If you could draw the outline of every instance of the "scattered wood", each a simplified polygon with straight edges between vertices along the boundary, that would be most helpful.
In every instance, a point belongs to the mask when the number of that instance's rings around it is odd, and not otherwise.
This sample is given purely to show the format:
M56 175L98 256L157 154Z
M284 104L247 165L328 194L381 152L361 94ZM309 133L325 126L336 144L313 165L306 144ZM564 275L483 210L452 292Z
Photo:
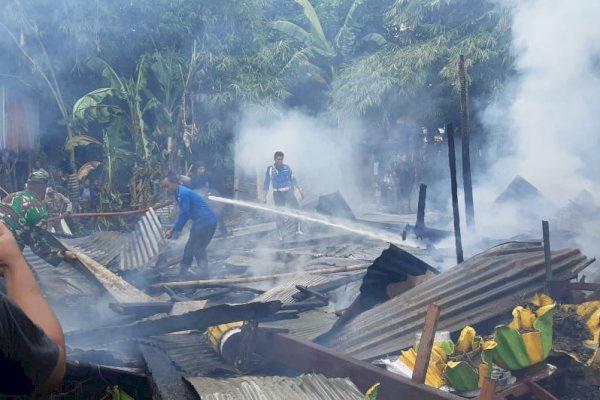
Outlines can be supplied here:
M160 300L147 295L117 275L112 272L107 268L81 252L75 252L79 261L108 292L117 302L124 303L130 302L133 303L142 303L159 302Z
M185 287L208 286L216 286L224 284L244 283L265 281L281 279L293 277L301 275L312 274L325 274L349 272L367 269L369 265L364 264L345 267L333 268L328 268L312 270L286 273L249 277L241 277L206 280L200 280L176 282L171 282L159 283L151 286L156 288L165 287Z
M261 303L250 303L238 305L221 305L177 315L150 320L144 320L125 325L79 330L66 333L66 342L69 346L78 347L85 347L100 344L104 344L137 338L194 329L203 331L210 326L239 321L260 319L275 313L281 309L281 302L276 301Z
M423 330L419 344L419 349L415 363L415 366L413 371L412 380L418 383L424 384L431 355L435 334L440 313L440 307L435 304L430 304L428 307Z
M148 371L151 384L153 400L193 400L197 399L197 395L186 385L181 374L174 366L166 353L161 349L147 345L141 344L140 349Z

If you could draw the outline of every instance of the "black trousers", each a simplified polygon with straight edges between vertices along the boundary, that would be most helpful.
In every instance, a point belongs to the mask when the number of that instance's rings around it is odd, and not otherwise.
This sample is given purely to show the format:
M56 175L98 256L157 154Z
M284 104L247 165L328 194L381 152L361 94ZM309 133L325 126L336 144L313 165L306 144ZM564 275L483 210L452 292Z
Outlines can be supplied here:
M216 223L200 229L192 229L184 250L183 258L181 264L182 269L189 269L191 266L194 258L195 258L199 268L206 268L208 265L206 250L215 232L217 224Z
M288 206L293 209L300 209L299 204L294 194L293 188L287 191L273 191L273 196L274 204L278 207L283 207ZM285 223L286 218L279 215L276 220L276 225L280 232L283 230ZM296 229L299 230L300 228L300 221L296 219Z

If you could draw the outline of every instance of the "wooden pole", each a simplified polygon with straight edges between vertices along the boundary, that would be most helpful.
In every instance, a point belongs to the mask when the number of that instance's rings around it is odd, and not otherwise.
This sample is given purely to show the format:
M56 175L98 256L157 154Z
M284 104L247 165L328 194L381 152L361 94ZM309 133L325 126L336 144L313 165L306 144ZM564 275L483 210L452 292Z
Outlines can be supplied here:
M462 146L463 189L464 189L465 200L466 222L468 228L473 228L475 224L473 198L470 158L470 146L469 141L470 129L468 103L468 87L466 77L465 59L464 55L460 55L459 60L460 101L461 109Z
M552 270L551 251L550 244L549 225L548 221L542 221L543 234L544 254L545 261L546 279L547 285L552 279Z
M440 306L431 303L428 307L423 330L419 344L419 348L412 377L412 380L418 383L424 383L431 355L435 334L440 313Z
M480 391L480 396L479 394L478 400L493 400L494 398L495 393L496 381L495 381L488 377L485 377Z
M420 184L419 191L418 203L417 218L415 228L425 228L425 213L426 199L427 185L423 184Z
M355 271L367 269L370 264L362 264L345 267L329 268L312 270L286 273L276 274L263 276L243 277L228 278L209 280L200 280L176 282L170 282L160 283L152 285L154 288L169 287L185 287L208 286L216 286L224 284L246 283L287 278L300 275L319 274L338 273Z
M457 188L456 169L455 148L453 126L451 123L446 125L446 130L448 142L449 165L451 182L452 202L454 224L455 242L457 263L461 263L464 261L460 228L460 221L458 203Z

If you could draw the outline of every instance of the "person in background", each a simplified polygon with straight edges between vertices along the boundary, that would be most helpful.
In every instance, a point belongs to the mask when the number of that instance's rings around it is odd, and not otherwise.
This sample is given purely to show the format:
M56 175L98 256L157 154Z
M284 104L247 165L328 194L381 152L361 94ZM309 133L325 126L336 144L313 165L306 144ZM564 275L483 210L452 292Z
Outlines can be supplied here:
M210 177L207 173L206 165L202 162L198 162L195 166L190 176L182 175L179 176L180 182L191 189L198 192L203 196L206 197L210 195L218 195L216 189L212 187L212 183ZM217 205L214 210L216 212L218 220L218 226L219 236L224 238L230 235L230 232L223 217L224 213L224 207L221 205ZM214 207L214 202L211 203Z
M85 179L82 185L80 185L79 192L79 202L81 206L83 211L86 212L93 211L93 207L97 200L98 194L95 188L91 184L89 179Z
M261 202L266 203L267 198L267 194L271 185L273 189L273 200L275 205L279 207L289 206L295 209L299 209L299 204L294 194L294 188L298 188L301 196L303 196L303 191L298 185L292 170L288 165L283 163L284 159L284 153L280 151L274 152L274 161L273 165L268 166L265 175ZM284 220L279 216L276 221L279 235L279 240L283 240L283 230ZM296 234L302 234L300 221L296 220Z
M0 292L0 368L2 375L0 382L0 395L5 396L33 396L48 392L58 387L63 380L66 368L64 335L58 320L42 294L33 273L28 266L10 229L0 222L0 274L4 279L6 294Z
M199 194L180 184L178 175L174 173L169 173L161 182L162 187L175 197L179 206L179 212L175 224L166 231L167 238L178 237L187 221L191 220L192 224L190 234L184 249L183 258L181 262L181 275L196 275L191 271L191 266L194 258L195 258L201 272L208 273L208 263L206 250L212 239L216 229L217 223L217 217L215 213Z
M97 211L100 209L100 196L102 192L103 188L103 182L99 179L94 179L93 184L92 182L92 187L94 190L95 195L96 196L92 197L91 208L92 210Z
M49 217L58 217L67 216L71 214L73 210L73 206L71 202L67 197L56 191L54 185L49 185L46 189L45 197L43 203L48 213ZM64 233L60 220L56 220L52 221L49 221L49 227L58 233Z
M48 213L43 203L48 182L48 174L43 171L35 171L30 174L25 190L10 194L0 202L0 220L10 229L21 249L28 245L34 253L54 267L64 260L73 261L77 258L74 252L63 250L50 244L48 240Z
M185 185L193 190L197 190L201 191L201 194L205 195L209 192L210 186L210 180L206 168L205 164L202 162L198 162L194 167L190 176L180 175L179 177L181 182Z
M37 159L34 162L34 164L31 171L33 172L40 171L44 173L48 174L48 172L47 170L43 168L41 160Z

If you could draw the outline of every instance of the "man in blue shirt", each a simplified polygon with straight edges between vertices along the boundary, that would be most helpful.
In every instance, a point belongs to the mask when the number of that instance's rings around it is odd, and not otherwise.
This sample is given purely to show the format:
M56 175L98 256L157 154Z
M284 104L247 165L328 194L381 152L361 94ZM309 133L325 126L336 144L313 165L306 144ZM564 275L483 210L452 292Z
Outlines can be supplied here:
M200 194L205 198L209 195L219 195L218 191L212 186L211 177L207 174L206 165L202 162L198 162L195 166L190 176L180 175L179 178L181 183ZM218 218L218 224L217 226L221 237L225 238L229 236L230 232L226 224L224 217L224 210L222 204L221 206L211 203Z
M208 266L208 262L206 254L206 250L215 232L217 224L217 217L215 213L203 199L200 195L189 189L179 184L178 174L170 173L160 183L167 191L175 196L179 206L179 214L173 227L167 229L166 234L167 238L171 238L174 235L179 235L187 221L191 220L192 224L189 238L184 249L183 258L181 262L181 275L189 275L191 267L194 257L199 267L205 271Z
M264 181L263 190L262 202L266 204L266 199L269 188L272 184L273 190L273 198L275 206L282 207L289 205L291 208L298 209L299 205L294 193L294 188L297 187L302 197L303 195L302 189L299 187L291 169L288 165L283 163L284 157L284 153L278 150L274 155L274 163L267 168ZM281 218L277 218L277 226L279 233L279 239L283 241L283 226L284 222ZM300 221L296 221L296 234L302 234Z

